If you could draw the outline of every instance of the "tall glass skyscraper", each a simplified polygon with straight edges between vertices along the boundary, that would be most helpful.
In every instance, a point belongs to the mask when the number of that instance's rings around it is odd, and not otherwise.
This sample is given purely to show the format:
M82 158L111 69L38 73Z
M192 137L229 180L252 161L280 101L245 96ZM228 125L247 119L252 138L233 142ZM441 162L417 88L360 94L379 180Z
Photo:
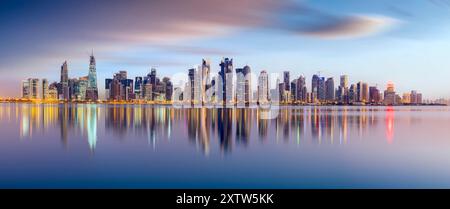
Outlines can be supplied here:
M67 100L69 99L69 95L68 78L68 68L67 61L65 61L61 67L60 84L61 86L59 94L60 94L60 98L65 99L63 100Z
M222 97L221 98L224 105L228 103L232 103L234 97L233 86L233 60L228 58L226 58L221 61L220 65L221 69L219 73L220 78L221 82L219 82L219 84L223 85L218 87L222 89L220 90L219 88L219 94L222 93Z
M88 78L88 84L86 92L86 99L89 100L98 100L98 93L97 82L96 65L95 56L94 58L93 52L90 57L89 71Z

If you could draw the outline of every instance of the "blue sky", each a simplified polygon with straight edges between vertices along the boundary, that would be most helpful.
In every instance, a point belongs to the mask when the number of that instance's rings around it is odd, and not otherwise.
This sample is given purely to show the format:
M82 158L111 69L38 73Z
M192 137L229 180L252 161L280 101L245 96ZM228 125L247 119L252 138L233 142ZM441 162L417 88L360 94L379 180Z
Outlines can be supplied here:
M296 1L292 0L232 0L228 1L210 0L176 0L168 1L134 0L130 1L112 0L66 0L60 1L44 0L39 1L3 0L0 6L0 71L6 75L0 78L0 96L20 96L20 81L29 77L46 78L52 81L59 81L59 67L66 59L69 63L69 77L87 76L89 55L93 48L96 57L99 87L103 90L105 78L120 70L127 70L130 77L146 75L151 67L157 67L159 76L170 76L176 73L185 73L191 66L200 64L202 58L210 58L213 71L217 71L221 57L234 57L235 68L247 64L251 66L253 73L257 74L262 70L273 72L291 71L291 77L305 75L309 81L313 74L320 71L322 76L335 78L336 84L340 74L348 74L351 82L365 81L384 89L387 81L394 81L398 93L418 89L427 98L450 97L448 80L450 73L450 0L401 0L397 1L375 0Z

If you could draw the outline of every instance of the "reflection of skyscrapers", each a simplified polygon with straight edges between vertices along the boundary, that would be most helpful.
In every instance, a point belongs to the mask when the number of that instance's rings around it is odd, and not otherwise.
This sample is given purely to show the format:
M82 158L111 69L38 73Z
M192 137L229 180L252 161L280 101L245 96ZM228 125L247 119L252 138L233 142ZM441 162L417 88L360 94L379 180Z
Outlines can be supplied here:
M93 101L98 100L98 92L97 83L96 64L95 58L93 54L93 52L90 57L89 71L88 78L88 83L86 93L86 98L87 100L91 100Z

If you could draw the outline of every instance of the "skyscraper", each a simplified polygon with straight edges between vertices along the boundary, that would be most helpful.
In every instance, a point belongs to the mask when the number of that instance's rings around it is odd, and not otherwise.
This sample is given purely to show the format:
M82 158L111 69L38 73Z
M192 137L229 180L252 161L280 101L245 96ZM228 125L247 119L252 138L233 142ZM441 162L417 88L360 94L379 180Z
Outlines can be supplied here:
M170 82L170 78L166 77L164 77L162 81L163 82L164 90L164 96L166 101L171 101L172 99L173 89L173 85L171 81Z
M202 59L201 73L202 79L202 87L201 91L202 97L202 103L209 102L208 100L207 102L207 90L208 92L211 85L210 84L210 61L205 59Z
M143 78L139 76L137 77L135 77L134 91L136 99L140 99L144 96L142 94L143 92Z
M251 88L251 79L250 74L251 70L249 66L245 65L244 68L236 68L236 102L240 104L243 104L248 105L251 101L251 93L252 95Z
M268 75L266 71L264 69L260 74L258 78L258 102L259 104L263 104L268 103L269 99L269 84Z
M66 100L70 99L69 98L69 94L68 77L68 68L67 61L66 61L62 64L61 68L60 83L61 86L60 95L61 93L60 98Z
M109 100L111 97L111 85L113 81L113 79L108 78L106 79L105 80L105 99Z
M307 96L306 79L304 76L300 76L297 80L297 94L296 98L302 102L306 102Z
M284 88L285 91L290 91L290 75L289 71L284 71L283 74L283 78L285 90Z
M357 92L357 86L355 84L351 84L349 89L348 96L348 102L351 103L357 102L358 98L356 97L358 97Z
M335 94L334 83L334 79L331 77L327 79L325 83L326 89L326 100L330 102L335 100Z
M348 103L348 93L349 95L348 88L348 75L341 75L340 78L340 84L337 91L336 96L339 102L344 103L344 104Z
M297 79L295 79L291 81L290 86L290 98L291 96L290 100L293 102L297 101L298 100L297 95L298 97L297 90L298 90L297 85Z
M366 103L369 102L369 87L367 83L363 82L362 85L362 97L361 101Z
M384 104L387 105L394 105L398 103L396 95L394 88L394 84L392 82L388 82L387 87L387 88L384 92Z
M89 69L88 78L88 83L86 91L86 100L90 100L94 101L98 100L98 93L97 82L96 65L96 61L94 56L92 52L90 59Z
M23 80L22 83L22 98L25 99L29 99L30 97L30 83L28 79L27 80Z
M369 101L372 103L377 104L381 101L380 94L380 93L377 87L376 86L373 86L369 87Z
M49 98L48 86L49 88L48 80L46 79L42 79L42 99L44 100L49 99L48 96Z
M320 77L317 75L313 75L312 80L312 91L312 101L315 102L322 102L324 101L326 96L325 93L325 79L324 77Z
M22 98L27 99L38 99L39 93L39 79L35 78L30 78L26 80L23 80L22 83Z
M220 78L221 82L219 82L219 84L223 85L218 87L222 89L223 90L219 90L219 93L222 92L222 102L224 105L233 103L234 94L233 81L233 59L225 58L221 61L220 65L221 69L219 73Z
M348 75L341 75L340 78L340 86L345 89L346 88L348 88Z
M186 92L190 95L186 98L190 98L189 102L190 102L192 106L194 103L195 95L194 97L195 92L196 70L195 68L190 68L188 71L188 79L189 87L190 89Z

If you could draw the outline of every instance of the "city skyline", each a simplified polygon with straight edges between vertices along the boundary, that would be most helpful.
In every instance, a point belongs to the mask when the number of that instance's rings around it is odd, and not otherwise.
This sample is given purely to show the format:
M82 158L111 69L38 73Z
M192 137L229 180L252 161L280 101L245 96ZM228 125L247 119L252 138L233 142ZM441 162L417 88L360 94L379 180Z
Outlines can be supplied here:
M424 98L418 90L413 90L406 92L396 92L394 82L388 81L385 90L379 89L378 85L372 85L362 81L355 83L349 83L349 75L340 75L337 87L333 77L324 77L318 72L311 77L311 85L309 91L306 82L307 78L303 74L298 77L290 75L290 71L285 71L280 75L273 73L268 74L266 70L260 71L259 75L251 70L251 66L235 67L232 59L223 57L219 65L221 69L218 73L211 72L211 63L209 59L202 59L201 64L187 70L187 75L183 73L170 77L159 77L156 68L151 68L150 72L145 76L128 77L128 73L125 69L114 73L112 78L104 79L105 89L103 98L98 96L96 69L96 61L93 52L89 57L89 71L87 76L76 78L70 78L67 60L62 63L60 74L60 81L51 83L44 77L41 83L38 78L29 78L22 81L21 89L22 93L20 98L47 101L69 101L80 102L113 101L167 103L177 105L202 105L245 106L275 104L328 104L359 105L363 104L380 105L408 105L431 104L436 102Z
M235 66L243 67L248 64L255 72L264 71L281 73L288 70L292 76L304 75L311 76L318 71L336 80L342 74L350 75L353 81L364 81L370 84L377 84L383 89L386 81L393 81L400 92L418 89L430 99L449 98L450 94L446 87L446 77L450 77L450 62L446 57L450 49L448 16L450 8L445 1L412 1L408 3L385 1L366 1L362 3L355 1L337 2L315 1L260 1L250 0L227 4L216 1L205 1L192 0L169 3L150 1L134 1L129 4L118 1L97 1L87 4L76 1L66 1L56 4L46 0L38 2L28 2L29 8L7 0L1 12L2 25L6 28L0 38L3 47L0 51L0 72L9 73L0 79L1 86L0 97L11 97L19 95L19 82L26 77L46 78L50 80L59 80L59 76L53 72L61 66L61 60L67 60L72 69L69 73L72 78L86 76L86 58L93 47L97 58L102 61L97 63L97 77L103 79L121 70L127 70L129 75L133 77L146 73L152 67L157 68L162 76L171 76L198 62L199 57L209 57L211 63L219 63L221 57L235 57ZM221 68L215 64L210 67L211 72L218 72ZM423 76L433 76L434 82L430 82ZM98 89L104 89L104 83L99 81ZM33 27L37 22L41 27Z

